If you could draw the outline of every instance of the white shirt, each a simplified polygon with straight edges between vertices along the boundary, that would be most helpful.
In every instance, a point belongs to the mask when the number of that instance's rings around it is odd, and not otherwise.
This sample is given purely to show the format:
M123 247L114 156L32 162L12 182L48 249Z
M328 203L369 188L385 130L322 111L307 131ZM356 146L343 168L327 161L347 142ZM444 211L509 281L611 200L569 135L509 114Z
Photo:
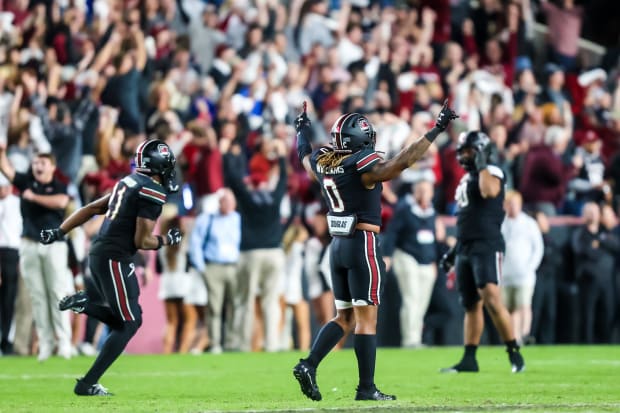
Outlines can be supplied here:
M502 277L501 281L503 286L534 286L536 281L536 271L542 260L544 251L544 247L542 235L536 221L522 212L514 218L506 217L502 224L501 231L506 243L506 251L502 269Z
M22 218L20 208L20 198L12 194L11 194L3 199L0 199L0 247L5 248L10 248L19 249L22 232Z

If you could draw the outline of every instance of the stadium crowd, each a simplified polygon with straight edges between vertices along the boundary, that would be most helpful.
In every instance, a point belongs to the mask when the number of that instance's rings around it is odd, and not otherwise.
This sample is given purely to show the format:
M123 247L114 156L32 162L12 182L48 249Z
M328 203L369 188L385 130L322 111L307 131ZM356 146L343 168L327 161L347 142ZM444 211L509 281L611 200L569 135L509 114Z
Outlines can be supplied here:
M344 111L365 113L377 130L377 150L391 156L426 131L447 98L460 117L419 162L383 188L383 229L390 231L392 217L425 200L421 214L451 216L456 213L455 192L464 172L456 160L456 144L461 131L486 131L496 148L495 163L503 169L511 194L504 231L509 253L504 264L510 281L511 313L521 342L555 343L556 303L560 282L574 281L583 329L576 342L620 341L619 227L616 214L620 203L620 60L601 67L583 58L578 43L586 14L575 0L481 0L476 6L465 0L229 0L89 0L83 1L3 0L0 5L0 167L18 174L12 182L0 180L0 324L3 354L71 357L77 350L92 355L100 329L90 320L82 332L80 318L56 312L56 301L89 282L85 253L102 220L94 220L68 239L68 249L36 245L39 231L55 224L40 218L47 210L68 212L112 190L118 179L131 172L135 149L147 138L163 139L174 151L183 189L168 202L159 225L163 231L179 222L186 235L183 245L136 257L137 273L146 280L160 275L160 298L165 304L168 325L162 327L166 351L283 350L294 346L307 351L311 340L311 318L323 325L335 313L329 287L329 241L319 189L308 177L296 156L293 120L307 101L316 145L328 142L331 125ZM429 305L433 284L452 284L436 266L438 252L422 263L427 275L420 295L403 294L403 329L423 329L420 319ZM395 281L405 290L407 271L419 271L415 249L410 251L407 240L393 239ZM441 250L452 241L449 227L417 232L417 242ZM571 241L560 246L550 233L549 221L577 223ZM407 331L401 344L413 347L423 345L421 332ZM549 30L545 39L535 37L536 21L545 21ZM574 270L559 271L563 253L575 260ZM534 217L526 235L519 220L521 210ZM526 239L536 243L536 254L524 259ZM422 195L414 191L418 182L431 183ZM54 174L53 185L41 178L46 173ZM52 204L39 197L59 195ZM412 232L400 232L398 237L415 237Z

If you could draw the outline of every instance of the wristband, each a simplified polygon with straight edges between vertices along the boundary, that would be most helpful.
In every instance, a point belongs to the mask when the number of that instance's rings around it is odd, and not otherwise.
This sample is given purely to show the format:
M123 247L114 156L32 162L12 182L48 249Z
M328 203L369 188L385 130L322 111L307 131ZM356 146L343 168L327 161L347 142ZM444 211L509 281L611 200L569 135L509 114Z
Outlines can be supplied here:
M432 143L442 131L438 128L437 127L433 127L432 129L427 132L426 132L425 136L427 140L428 140Z
M158 235L156 237L158 241L158 245L157 245L156 249L160 249L164 244L164 240L162 236Z

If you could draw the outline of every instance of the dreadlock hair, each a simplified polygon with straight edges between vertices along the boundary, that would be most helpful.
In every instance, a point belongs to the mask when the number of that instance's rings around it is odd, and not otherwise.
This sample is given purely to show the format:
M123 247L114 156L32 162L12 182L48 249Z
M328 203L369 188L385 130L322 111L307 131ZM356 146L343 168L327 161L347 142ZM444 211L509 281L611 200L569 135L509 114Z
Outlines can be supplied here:
M340 165L345 159L351 155L350 153L341 153L337 152L332 149L325 153L318 156L317 163L320 167L325 168L334 168Z

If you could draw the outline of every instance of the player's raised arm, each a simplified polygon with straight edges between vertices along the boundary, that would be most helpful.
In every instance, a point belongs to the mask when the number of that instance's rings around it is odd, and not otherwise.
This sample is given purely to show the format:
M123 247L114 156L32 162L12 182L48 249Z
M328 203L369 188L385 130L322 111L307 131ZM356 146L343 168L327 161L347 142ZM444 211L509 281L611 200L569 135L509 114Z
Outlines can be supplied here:
M421 137L403 149L394 157L388 160L377 162L370 171L362 175L362 181L368 188L376 184L376 183L393 179L400 175L402 171L409 167L422 157L428 148L440 133L444 131L448 126L450 121L458 117L448 106L446 100L438 116L434 127Z
M295 121L295 128L297 132L297 150L299 158L304 168L310 176L314 179L316 178L311 166L310 159L310 155L312 152L312 147L310 143L312 135L311 122L307 114L307 105L304 100L302 112L297 117Z

